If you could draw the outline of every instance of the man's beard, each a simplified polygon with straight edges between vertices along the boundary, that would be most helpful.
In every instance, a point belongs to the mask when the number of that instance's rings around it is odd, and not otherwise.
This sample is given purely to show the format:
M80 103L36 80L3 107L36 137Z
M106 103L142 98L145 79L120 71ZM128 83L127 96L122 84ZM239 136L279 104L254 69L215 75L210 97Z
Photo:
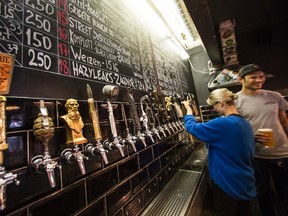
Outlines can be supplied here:
M69 118L73 121L79 121L80 117L80 113L77 111L68 111L68 114L67 114Z

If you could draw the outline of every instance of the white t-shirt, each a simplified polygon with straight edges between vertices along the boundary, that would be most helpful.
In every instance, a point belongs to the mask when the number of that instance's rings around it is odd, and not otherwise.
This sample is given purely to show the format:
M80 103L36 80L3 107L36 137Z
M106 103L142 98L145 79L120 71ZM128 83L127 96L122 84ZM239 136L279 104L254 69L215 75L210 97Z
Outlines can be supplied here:
M282 97L280 93L272 91L266 90L260 90L257 95L247 95L240 92L237 92L238 98L235 102L237 108L239 113L245 118L249 121L255 134L259 128L269 128L273 129L273 133L275 141L275 148L265 148L262 144L257 144L255 157L269 159L275 159L279 158L288 157L288 141L287 136L284 131L279 119L278 112L280 110L284 111L288 110L288 102Z

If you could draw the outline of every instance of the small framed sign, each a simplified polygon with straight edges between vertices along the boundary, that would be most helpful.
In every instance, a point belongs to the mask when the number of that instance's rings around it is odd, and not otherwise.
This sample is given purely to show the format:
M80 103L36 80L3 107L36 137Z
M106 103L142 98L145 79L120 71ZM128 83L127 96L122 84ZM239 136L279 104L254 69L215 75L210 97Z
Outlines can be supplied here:
M0 95L4 95L8 94L10 89L10 85L12 77L14 66L15 56L11 54L4 53L0 53Z

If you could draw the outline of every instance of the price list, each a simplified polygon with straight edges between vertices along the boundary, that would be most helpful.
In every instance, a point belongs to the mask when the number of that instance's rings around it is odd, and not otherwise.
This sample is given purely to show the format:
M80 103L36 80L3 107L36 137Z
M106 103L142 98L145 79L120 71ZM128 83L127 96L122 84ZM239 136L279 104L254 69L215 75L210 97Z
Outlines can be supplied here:
M57 12L52 0L51 2L39 1L4 0L0 2L1 17L0 28L1 52L11 53L16 56L15 66L32 68L35 69L48 71L56 74L58 70L57 65L57 47L54 45L57 44L57 37L56 33L57 25Z
M16 57L15 66L15 70L27 69L31 69L40 73L49 73L53 76L61 75L78 79L85 79L90 81L113 84L139 90L145 90L144 82L141 70L139 49L137 43L136 32L129 24L127 19L117 13L102 1L78 0L0 0L0 51L6 53L14 54Z

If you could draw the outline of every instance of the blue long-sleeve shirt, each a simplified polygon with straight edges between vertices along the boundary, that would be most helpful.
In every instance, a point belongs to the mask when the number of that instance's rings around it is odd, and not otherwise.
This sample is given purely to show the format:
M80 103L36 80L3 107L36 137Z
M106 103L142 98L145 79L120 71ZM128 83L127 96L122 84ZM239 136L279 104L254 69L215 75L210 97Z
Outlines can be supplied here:
M206 143L208 147L208 166L210 177L220 188L233 198L241 200L247 200L256 196L256 191L254 173L252 162L255 152L255 144L253 131L251 126L248 121L238 115L233 114L225 117L219 117L204 123L200 123L196 122L193 115L186 115L184 118L185 126L188 132L195 136L198 139Z

